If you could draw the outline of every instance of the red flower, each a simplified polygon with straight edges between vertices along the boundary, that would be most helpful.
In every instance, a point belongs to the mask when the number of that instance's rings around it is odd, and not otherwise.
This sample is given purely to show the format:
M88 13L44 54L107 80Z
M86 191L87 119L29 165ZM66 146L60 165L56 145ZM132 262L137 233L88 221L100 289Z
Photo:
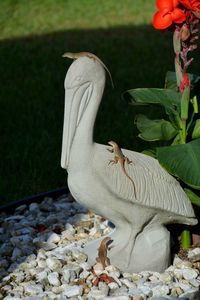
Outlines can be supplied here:
M179 88L180 92L183 93L184 89L190 86L190 81L189 77L187 73L185 73L184 72L183 77L180 83Z
M183 10L177 7L179 4L178 0L156 0L156 5L158 9L158 12L155 13L153 20L153 26L157 29L165 29L172 25L174 23L180 24L181 23L185 21L186 17L186 16Z
M198 0L179 0L179 3L183 5L184 7L188 9L196 12L200 12L200 1Z

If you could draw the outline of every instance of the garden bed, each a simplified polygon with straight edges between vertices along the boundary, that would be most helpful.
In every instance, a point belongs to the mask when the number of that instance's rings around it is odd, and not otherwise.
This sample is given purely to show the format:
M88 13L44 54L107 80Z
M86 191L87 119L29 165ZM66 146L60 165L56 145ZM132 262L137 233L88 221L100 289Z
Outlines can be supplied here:
M147 299L159 297L164 297L168 299L173 297L197 299L200 282L199 269L199 262L195 262L195 257L199 256L200 248L195 248L189 251L184 259L176 255L172 265L162 274L156 272L146 271L138 273L131 273L123 272L113 265L103 268L97 263L93 265L89 264L87 255L83 253L83 246L89 241L110 233L113 229L109 222L103 218L88 211L74 200L66 189L61 193L57 190L50 193L41 194L35 197L30 197L1 209L0 220L1 224L0 231L0 240L1 244L0 251L0 274L2 282L0 286L0 299L28 299L32 300L47 299L138 299Z

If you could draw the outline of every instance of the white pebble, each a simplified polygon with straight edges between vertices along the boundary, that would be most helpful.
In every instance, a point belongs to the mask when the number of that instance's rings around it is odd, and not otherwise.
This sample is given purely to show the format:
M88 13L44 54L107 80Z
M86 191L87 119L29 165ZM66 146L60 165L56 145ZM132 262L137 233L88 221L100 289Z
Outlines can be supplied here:
M74 225L69 224L71 223L66 223L65 225L65 229L71 233L72 235L75 234L75 230L73 226Z
M21 300L22 298L21 297L17 297L13 296L15 297L11 296L7 296L2 299L7 300Z
M103 292L105 296L106 295L107 295L109 291L109 288L107 284L103 282L100 281L98 285L99 290Z
M43 294L42 300L56 300L58 299L57 295L51 291L45 291ZM38 299L36 300L41 300L41 299L42 298Z
M61 294L63 290L62 286L53 286L52 289L51 289L53 293L57 294Z
M64 282L69 283L69 282L74 280L76 278L76 274L75 271L67 268L63 268L62 270L62 274Z
M174 274L177 279L181 279L183 276L183 270L181 269L175 269L174 272Z
M32 276L36 276L37 272L38 271L34 268L29 268L29 274Z
M190 281L189 279L189 282L192 286L197 287L199 287L200 285L200 280L195 279L191 279Z
M139 288L142 292L143 294L149 297L152 297L153 293L150 287L146 286L139 286Z
M118 284L114 282L112 282L108 284L108 287L111 289L117 289L118 288Z
M43 289L41 285L35 284L26 284L28 285L24 285L24 290L27 295L31 296L39 294L43 292Z
M57 244L60 240L60 236L58 234L54 233L52 233L49 237L47 241L47 243L53 243Z
M83 288L80 284L79 286L77 285L75 286L71 286L67 288L65 288L62 294L67 297L70 297L81 296L83 292Z
M122 285L122 283L119 278L113 275L112 277L119 286L120 288Z
M40 259L40 260L37 261L38 265L38 267L42 268L46 268L47 264L45 260Z
M63 238L65 241L65 239L69 241L73 241L74 239L74 235L69 231L71 230L64 230L66 231L62 231L61 237L63 241Z
M29 206L29 211L35 211L39 209L39 205L36 203L31 203Z
M158 283L160 281L158 277L154 275L151 275L151 277L150 275L148 279L153 283ZM142 282L143 284L143 279ZM146 279L145 280L146 282Z
M176 267L172 265L170 266L164 271L167 272L171 273L172 272L173 273L176 268L174 268Z
M121 274L120 271L116 271L118 270L114 271L110 271L109 273L109 276L114 277L115 277L119 278Z
M147 278L151 275L150 272L146 271L143 271L139 273L142 277L146 277ZM158 277L158 273L157 272L153 272L153 274L151 274L155 276Z
M129 289L129 295L133 296L136 295L143 295L142 291L138 288L133 288Z
M19 283L23 282L25 277L25 276L24 272L20 271L13 273L16 277L16 282Z
M88 299L98 299L96 300L101 299L106 299L104 298L108 295L104 293L105 292L94 287L92 287L91 290L88 295Z
M192 268L192 263L188 261L182 261L179 263L178 262L176 266L178 266L176 267L181 269L188 268Z
M46 260L47 268L48 266L51 270L55 270L58 269L62 267L62 263L56 258L50 257L46 259Z
M43 249L39 249L37 256L37 259L46 259L46 251Z
M79 277L85 279L89 276L90 272L89 272L85 270L84 271L80 273Z
M197 271L196 271L192 269L184 269L182 275L183 273L183 278L187 280L189 280L197 278L198 274Z
M173 265L177 267L178 264L179 266L182 262L182 259L179 258L178 255L175 255L173 262Z
M41 248L47 251L49 251L56 248L58 246L54 243L49 243L45 242L37 241L37 239L34 239L33 242L37 248Z
M36 274L36 278L38 282L42 282L46 280L47 278L47 271L45 270Z
M21 212L27 208L27 206L28 205L24 204L19 206L14 210L17 212Z
M119 272L120 274L122 273L120 269L113 265L108 265L105 269L106 271L111 272ZM122 274L124 277L124 274L127 274L125 273ZM132 274L127 273L130 275Z
M102 299L107 300L129 300L130 299L129 296L107 296L109 297L105 297Z
M200 247L196 247L198 248L195 248L189 251L188 254L188 258L192 258L193 256L200 255Z
M132 275L132 279L133 281L137 281L141 279L142 277L142 276L136 273L133 273Z
M50 284L54 286L60 286L61 284L59 278L59 276L57 272L51 272L53 273L49 273L47 277Z
M160 274L160 279L163 283L168 284L172 282L172 276L168 273L162 273L164 274Z
M81 262L79 265L82 269L87 271L91 269L91 265L87 262Z
M186 280L180 280L178 284L181 289L185 292L189 290L191 288L189 284Z
M152 288L153 296L154 297L164 296L168 294L169 292L169 287L165 285L158 285Z
M90 230L89 235L91 236L95 235L97 232L97 228L94 227Z
M122 284L123 284L129 288L136 288L136 287L135 283L134 283L129 280L125 278L126 279L122 279L120 280Z

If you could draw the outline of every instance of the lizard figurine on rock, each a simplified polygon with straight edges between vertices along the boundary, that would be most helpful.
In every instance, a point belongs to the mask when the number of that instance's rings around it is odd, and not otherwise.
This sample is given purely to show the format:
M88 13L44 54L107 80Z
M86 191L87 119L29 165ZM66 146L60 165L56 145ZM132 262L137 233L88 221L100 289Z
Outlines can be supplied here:
M97 262L102 264L102 265L105 270L105 266L106 267L110 265L110 260L107 256L107 251L110 250L109 245L114 241L109 237L105 237L101 242L99 247L98 250L98 257L96 259Z
M102 65L109 75L111 82L113 89L114 87L114 85L113 80L111 74L109 70L106 66L102 61L102 60L95 55L95 54L88 52L81 52L77 53L67 52L62 55L64 57L66 57L72 59L77 59L81 57L87 57L91 59L93 59L100 63Z
M135 198L136 196L136 189L135 184L133 180L128 174L125 168L125 163L130 164L133 162L129 160L128 157L124 156L124 153L123 155L122 151L116 142L112 141L109 141L108 143L111 147L112 145L112 149L107 149L112 153L114 153L114 159L109 161L109 163L117 164L119 162L121 166L122 170L125 175L131 182L133 186L134 190Z

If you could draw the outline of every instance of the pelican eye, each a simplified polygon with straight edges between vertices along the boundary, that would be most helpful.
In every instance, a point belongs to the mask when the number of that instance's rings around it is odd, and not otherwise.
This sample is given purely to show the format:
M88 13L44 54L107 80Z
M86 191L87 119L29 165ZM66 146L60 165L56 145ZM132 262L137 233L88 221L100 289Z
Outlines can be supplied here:
M68 83L66 79L65 81L65 87L69 89L79 86L81 86L83 81L83 77L79 75L79 76L74 77L74 78L72 77Z
M76 82L80 82L82 78L81 76L77 76L74 81Z
M72 81L72 86L76 86L81 84L83 80L83 77L81 76L76 76Z

